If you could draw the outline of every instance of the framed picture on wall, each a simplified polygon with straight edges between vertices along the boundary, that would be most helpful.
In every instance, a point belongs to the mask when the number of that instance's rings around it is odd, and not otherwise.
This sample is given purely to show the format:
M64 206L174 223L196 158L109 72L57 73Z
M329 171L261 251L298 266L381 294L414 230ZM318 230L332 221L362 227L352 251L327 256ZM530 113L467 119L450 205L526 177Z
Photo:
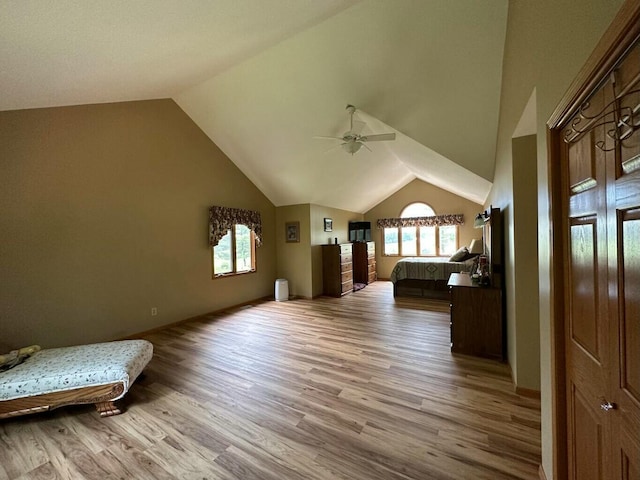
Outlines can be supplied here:
M300 222L285 222L285 238L287 243L295 243L300 242Z
M332 232L332 219L330 218L324 218L324 231L327 232Z

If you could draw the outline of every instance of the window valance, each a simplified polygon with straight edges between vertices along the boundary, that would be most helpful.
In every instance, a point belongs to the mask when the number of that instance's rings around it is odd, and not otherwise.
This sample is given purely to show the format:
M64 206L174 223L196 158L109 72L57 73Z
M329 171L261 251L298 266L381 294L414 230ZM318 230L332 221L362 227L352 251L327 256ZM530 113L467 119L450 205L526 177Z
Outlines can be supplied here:
M262 231L261 216L259 212L250 210L217 206L212 206L209 210L209 216L210 246L216 246L222 238L236 224L240 224L244 225L254 232L257 247L261 246L262 240Z
M461 225L464 223L463 214L445 214L447 215L442 215L423 217L390 218L380 219L377 220L377 227L381 229L384 228L405 227L420 226L428 227L435 226Z

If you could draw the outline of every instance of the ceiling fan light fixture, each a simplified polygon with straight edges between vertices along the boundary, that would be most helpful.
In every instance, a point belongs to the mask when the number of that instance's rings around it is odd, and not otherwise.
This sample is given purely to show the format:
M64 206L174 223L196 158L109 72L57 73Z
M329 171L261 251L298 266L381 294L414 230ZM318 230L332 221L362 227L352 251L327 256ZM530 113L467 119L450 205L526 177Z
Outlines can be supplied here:
M351 140L342 144L343 149L348 153L352 155L356 153L361 149L362 145L361 143L356 141L357 140Z
M356 107L350 104L346 107L349 117L349 121L350 129L340 137L330 136L316 136L313 138L335 140L340 140L344 143L339 144L343 150L352 155L358 152L363 147L373 152L367 145L368 142L383 141L391 141L396 139L396 133L387 133L367 135L360 134L366 123L358 120L354 120L353 116L356 111Z

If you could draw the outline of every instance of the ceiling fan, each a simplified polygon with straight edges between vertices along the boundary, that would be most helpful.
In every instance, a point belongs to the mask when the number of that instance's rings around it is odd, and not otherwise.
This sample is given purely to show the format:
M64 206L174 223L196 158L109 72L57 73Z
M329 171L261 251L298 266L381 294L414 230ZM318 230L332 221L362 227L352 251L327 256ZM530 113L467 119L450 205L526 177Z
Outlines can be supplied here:
M353 117L357 107L347 104L346 109L350 117L350 127L349 131L345 132L342 137L322 136L315 136L314 138L322 139L341 140L342 142L340 145L346 152L352 155L358 152L363 146L371 151L371 150L366 144L366 142L377 141L388 141L395 140L397 134L393 133L389 133L370 135L361 135L362 130L365 126L365 122L354 120Z

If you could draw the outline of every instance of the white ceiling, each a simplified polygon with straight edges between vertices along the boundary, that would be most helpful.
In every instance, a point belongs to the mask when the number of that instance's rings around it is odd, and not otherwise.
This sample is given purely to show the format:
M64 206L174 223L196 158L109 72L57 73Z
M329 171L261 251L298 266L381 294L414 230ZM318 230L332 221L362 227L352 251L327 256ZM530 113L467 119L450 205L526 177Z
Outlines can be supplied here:
M490 190L493 173L508 0L112 0L0 1L0 110L172 97L202 129L276 205L312 203L363 213L416 177L482 204ZM363 149L352 157L339 148L326 152L332 141L312 139L313 135L342 135L348 128L347 103L357 105L360 118L368 123L364 133L398 132L397 141L370 143L373 153Z

